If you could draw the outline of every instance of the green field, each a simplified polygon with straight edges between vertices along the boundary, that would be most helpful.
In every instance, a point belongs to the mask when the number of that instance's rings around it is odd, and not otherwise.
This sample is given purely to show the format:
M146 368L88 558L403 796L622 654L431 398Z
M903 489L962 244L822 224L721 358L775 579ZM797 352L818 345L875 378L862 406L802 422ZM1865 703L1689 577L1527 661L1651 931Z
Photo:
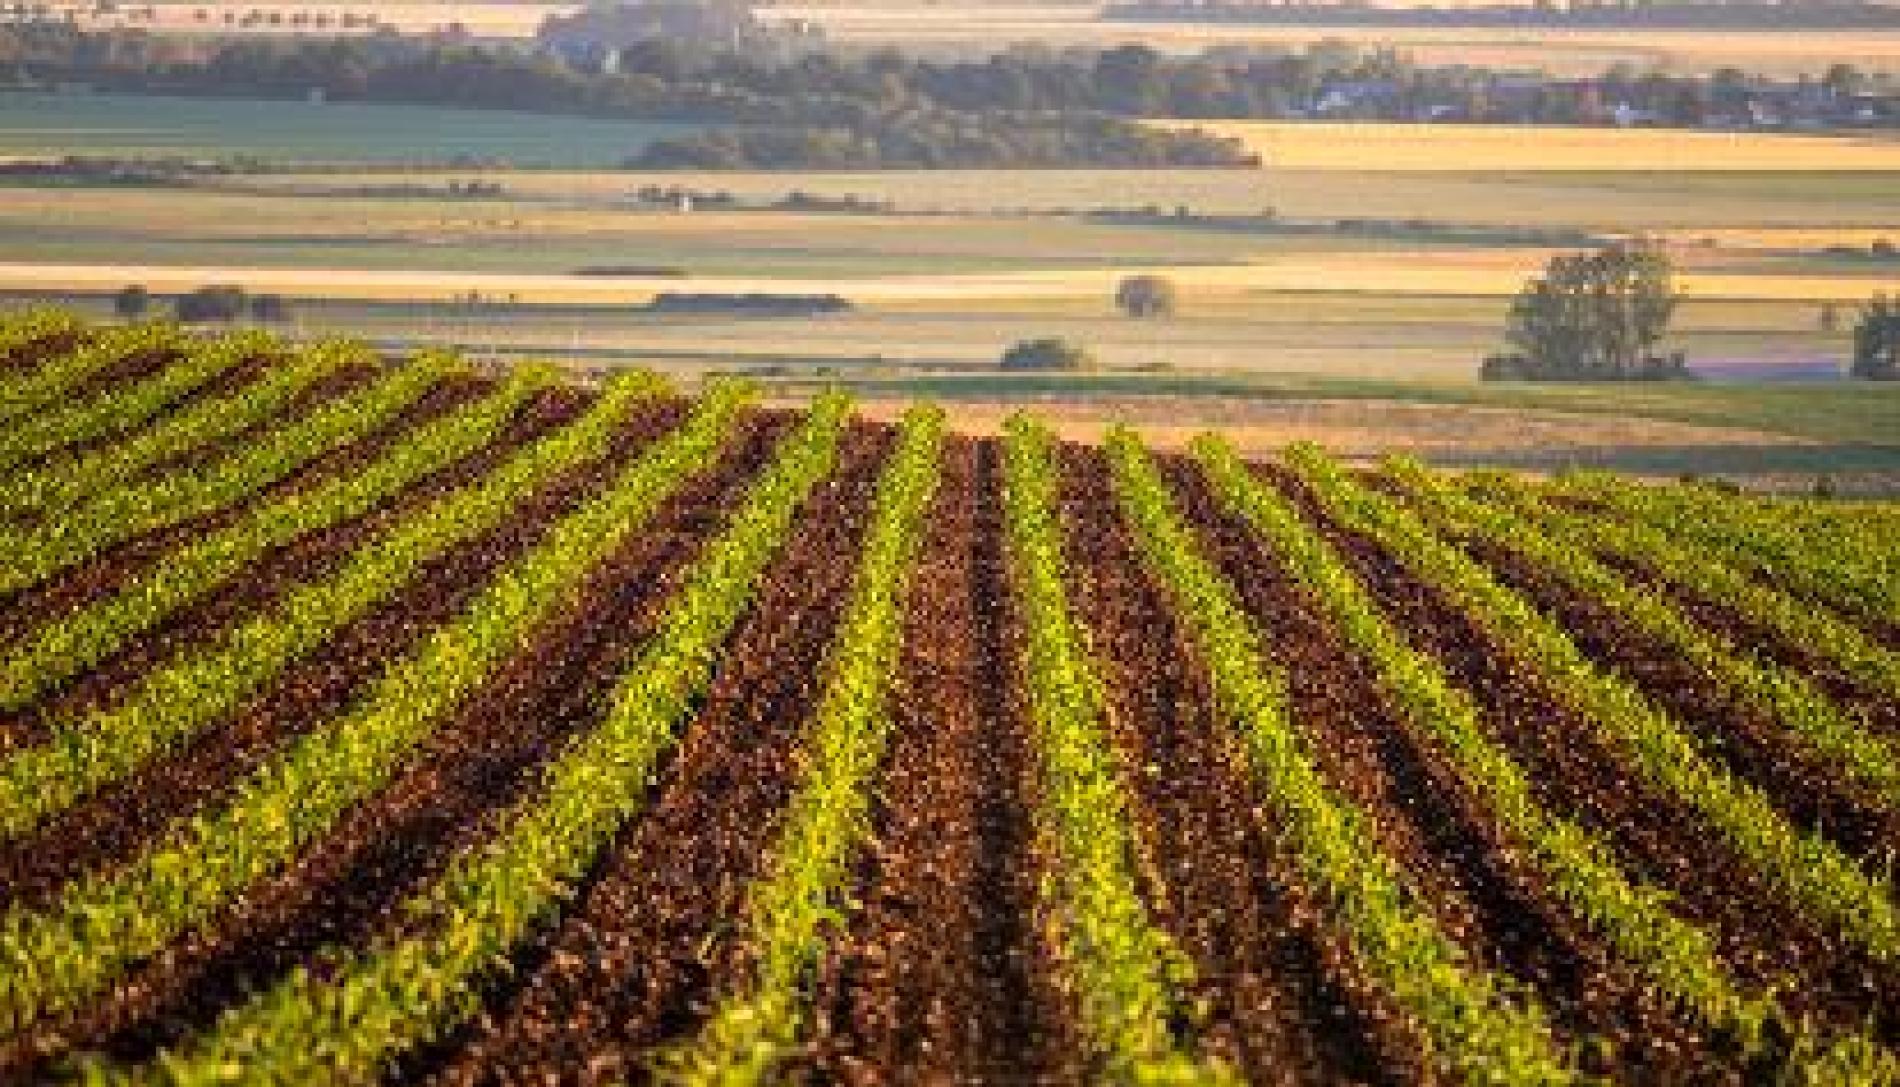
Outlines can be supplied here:
M410 106L107 94L70 94L0 91L0 156L84 155L226 159L242 156L340 163L450 163L459 161L591 167L614 166L656 139L692 130L692 126Z

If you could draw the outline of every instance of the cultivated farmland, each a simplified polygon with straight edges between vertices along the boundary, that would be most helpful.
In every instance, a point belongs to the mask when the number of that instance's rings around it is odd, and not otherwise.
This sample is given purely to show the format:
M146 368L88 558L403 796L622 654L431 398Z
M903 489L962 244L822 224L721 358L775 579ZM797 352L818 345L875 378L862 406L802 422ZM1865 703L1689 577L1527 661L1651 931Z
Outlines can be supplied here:
M532 366L493 376L445 354L391 364L356 346L88 325L35 312L0 327L0 1081L522 1083L1893 1083L1900 1074L1900 903L1889 877L1900 832L1900 505L1744 496L1699 485L1441 472L1409 458L1352 466L1309 444L1251 463L1215 434L1163 455L1127 428L1075 445L1023 415L978 439L929 406L871 423L835 392L793 409L761 407L746 385L714 381L688 396L645 374L582 389Z

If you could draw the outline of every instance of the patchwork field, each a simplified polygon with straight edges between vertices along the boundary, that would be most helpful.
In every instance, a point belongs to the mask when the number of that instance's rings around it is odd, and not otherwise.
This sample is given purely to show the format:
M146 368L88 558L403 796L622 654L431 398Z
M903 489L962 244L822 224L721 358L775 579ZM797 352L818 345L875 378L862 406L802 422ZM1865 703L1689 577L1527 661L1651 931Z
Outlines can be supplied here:
M1597 476L1458 475L1398 459L1356 470L1310 444L1258 461L1211 434L1184 452L1151 453L1130 429L1074 445L1026 416L968 438L928 406L872 423L835 392L791 408L758 408L744 385L713 382L691 400L638 373L586 390L532 368L481 377L447 356L390 367L360 348L83 326L51 313L0 328L0 1079L126 1083L683 1081L1384 1083L1788 1080L1880 1084L1900 1073L1900 903L1889 877L1900 820L1900 505L1771 498Z

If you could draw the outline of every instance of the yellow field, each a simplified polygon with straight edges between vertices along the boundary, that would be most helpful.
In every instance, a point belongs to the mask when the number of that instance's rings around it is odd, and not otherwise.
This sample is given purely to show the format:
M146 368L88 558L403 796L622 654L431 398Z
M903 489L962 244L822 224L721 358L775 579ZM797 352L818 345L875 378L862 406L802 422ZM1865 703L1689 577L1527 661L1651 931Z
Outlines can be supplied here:
M1633 129L1360 123L1266 122L1195 122L1190 126L1243 140L1265 159L1266 166L1313 170L1471 173L1488 171L1731 172L1797 171L1802 172L1900 171L1900 139Z
M253 290L290 293L300 297L366 300L449 300L472 291L544 304L594 304L643 301L661 292L837 294L863 305L929 307L1012 300L1055 301L1108 298L1126 271L1106 268L825 278L697 276L689 279L334 268L284 268L31 263L0 263L0 289L101 291L137 282L167 294L209 283L236 283ZM1423 254L1397 259L1390 253L1301 253L1255 265L1187 265L1147 269L1173 278L1184 291L1203 297L1261 292L1288 293L1345 292L1388 295L1501 297L1515 293L1550 254L1541 250L1515 249ZM1703 300L1858 301L1868 298L1882 282L1861 276L1707 273L1690 271L1678 278L1688 296Z

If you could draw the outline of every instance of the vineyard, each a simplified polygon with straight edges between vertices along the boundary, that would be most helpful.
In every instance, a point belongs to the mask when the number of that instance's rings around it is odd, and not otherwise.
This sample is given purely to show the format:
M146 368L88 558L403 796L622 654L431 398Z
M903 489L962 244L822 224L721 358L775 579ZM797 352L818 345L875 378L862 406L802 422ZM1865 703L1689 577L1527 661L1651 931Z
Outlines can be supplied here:
M931 407L876 426L833 392L796 411L763 407L745 383L713 381L688 398L649 374L583 389L532 366L493 377L445 354L388 364L355 345L89 324L35 311L0 326L0 1083L1239 1084L1900 1084L1900 505L1741 495L1703 484L1441 472L1406 459L1350 466L1309 445L1251 464L1215 435L1168 455L1120 429L1100 448L1063 443L1023 416L999 440L959 437Z

